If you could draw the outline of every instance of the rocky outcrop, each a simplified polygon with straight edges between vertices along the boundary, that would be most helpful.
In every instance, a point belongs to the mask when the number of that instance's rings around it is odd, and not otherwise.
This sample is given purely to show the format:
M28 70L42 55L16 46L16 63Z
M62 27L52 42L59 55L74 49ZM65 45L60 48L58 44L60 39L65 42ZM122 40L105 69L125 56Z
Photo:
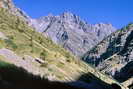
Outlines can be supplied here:
M50 38L56 43L61 45L65 48L67 49L75 55L77 56L81 56L86 52L97 44L106 37L116 30L111 24L102 24L104 23L97 24L91 25L93 24L88 24L84 21L82 20L77 16L69 12L65 12L59 16L54 16L50 14L50 15L41 18L36 20L32 20L34 28L35 26L37 30L38 31L46 35Z
M133 24L129 24L129 25L118 31L112 34L96 46L90 51L89 51L84 55L83 60L89 63L90 63L95 66L100 70L112 76L118 80L118 76L120 77L124 77L121 79L127 79L133 77L132 68L132 64L131 64L133 60ZM129 69L131 70L126 70Z

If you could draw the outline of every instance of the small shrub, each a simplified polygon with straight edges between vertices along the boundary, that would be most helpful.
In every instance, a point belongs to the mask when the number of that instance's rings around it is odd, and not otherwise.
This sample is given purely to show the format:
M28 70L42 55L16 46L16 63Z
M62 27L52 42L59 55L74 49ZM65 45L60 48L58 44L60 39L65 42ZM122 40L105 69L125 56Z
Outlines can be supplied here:
M65 54L66 58L70 58L70 54L68 53Z
M42 44L43 42L42 36L41 38L39 35L38 40L39 38L39 43Z
M9 39L13 40L14 38L14 36L8 36Z
M43 63L43 65L42 63L40 67L47 67L48 65L48 63Z
M72 61L70 59L66 59L66 62L70 63Z
M7 44L7 47L12 48L14 50L16 50L18 47L13 41L9 39L5 39L5 43Z
M47 53L48 52L44 51L40 53L40 58L44 60L46 59Z
M50 68L48 68L48 71L52 72L53 70Z
M65 65L65 64L61 62L56 65L61 68Z

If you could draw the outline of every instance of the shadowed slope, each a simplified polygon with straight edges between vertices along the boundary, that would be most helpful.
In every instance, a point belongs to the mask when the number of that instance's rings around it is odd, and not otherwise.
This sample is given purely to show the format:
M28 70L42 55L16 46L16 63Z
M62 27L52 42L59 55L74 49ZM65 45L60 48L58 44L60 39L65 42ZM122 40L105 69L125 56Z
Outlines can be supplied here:
M116 84L114 84L110 85L105 83L99 79L97 78L92 74L87 74L80 77L79 80L72 82L67 83L55 82L48 81L47 79L42 78L38 76L35 76L29 73L25 70L21 68L15 67L14 65L8 64L4 62L0 62L0 89L84 89L82 88L87 89L122 89ZM85 79L86 77L86 86L87 86L86 88L84 83L84 85L77 85L80 83L77 81ZM89 80L90 78L94 79L93 82ZM80 87L82 86L83 88ZM81 84L83 84L82 82ZM89 81L91 82L88 82Z
M35 76L29 73L25 70L21 68L18 68L13 65L10 65L3 62L0 62L0 89L78 89L80 88L73 87L65 83L55 82L51 82L46 79L42 78L38 76Z

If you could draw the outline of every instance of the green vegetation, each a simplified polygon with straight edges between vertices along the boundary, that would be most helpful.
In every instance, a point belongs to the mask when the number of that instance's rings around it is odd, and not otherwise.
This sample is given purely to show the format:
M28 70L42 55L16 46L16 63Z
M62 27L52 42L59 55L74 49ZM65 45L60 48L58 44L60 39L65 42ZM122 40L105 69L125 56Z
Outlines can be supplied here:
M1 69L3 67L7 67L14 66L10 64L2 61L0 61L0 65Z
M1 38L0 40L0 48L2 48L4 44L3 40Z
M4 40L0 39L1 45L0 43L0 48L7 48L11 50L17 54L19 56L23 58L23 60L27 60L24 57L24 55L28 55L34 58L39 58L44 60L45 62L40 65L41 68L43 68L43 67L48 69L48 74L52 72L56 75L59 76L66 76L66 74L62 73L60 73L62 69L64 71L74 70L69 73L72 74L73 74L73 71L78 72L77 70L78 70L77 64L74 64L75 62L74 56L71 56L70 53L65 50L61 47L57 45L54 44L51 40L40 33L37 32L29 26L27 24L24 20L19 17L12 15L5 9L0 8L0 32L1 32L9 39ZM67 66L71 65L70 64L75 66L73 67L70 66L70 68ZM55 71L51 71L52 68ZM52 67L53 65L54 67L54 68ZM68 73L67 77L69 75ZM62 61L64 62L59 62Z
M32 27L27 26L27 23L23 21L23 20L18 17L14 16L8 13L8 11L4 9L0 9L0 32L2 32L10 39L5 40L5 44L7 45L2 45L5 47L11 49L16 52L16 53L20 55L25 54L30 54L34 57L40 57L40 56L44 58L45 59L47 55L48 57L49 55L50 59L53 52L58 52L62 55L68 58L74 59L73 58L73 57L61 47L58 46L54 44L53 43L52 41L45 37L40 33L34 32L36 31L31 28ZM43 53L41 52L46 51ZM47 52L52 52L50 53Z
M56 65L61 68L65 65L65 64L61 62L60 62Z
M11 39L5 39L5 43L8 45L5 45L15 51L18 47Z
M41 64L41 67L47 67L48 65L48 63L45 63Z
M40 53L40 58L44 60L46 60L47 55L48 55L47 51L42 50L44 51Z

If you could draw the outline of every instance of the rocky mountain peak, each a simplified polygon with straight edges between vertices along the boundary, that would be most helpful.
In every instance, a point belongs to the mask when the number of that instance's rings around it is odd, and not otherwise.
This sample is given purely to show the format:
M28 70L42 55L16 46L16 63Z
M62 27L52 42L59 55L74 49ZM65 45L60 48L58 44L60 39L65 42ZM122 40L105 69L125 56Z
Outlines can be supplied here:
M74 14L70 12L64 12L60 15L65 18L71 17L74 17Z
M77 56L81 56L87 51L95 45L106 37L113 32L117 30L112 26L112 25L100 23L101 24L89 24L83 20L78 16L70 12L65 12L60 15L55 16L51 15L46 16L35 20L37 21L33 23L33 26L36 27L37 31L41 32L46 35L50 38L56 43L61 45L65 48L67 49L75 55Z
M80 19L79 16L76 15L70 12L66 12L62 13L59 17L62 19L60 20L64 20L64 22L68 22L68 23L72 22L73 23L77 23L75 24L79 23Z

